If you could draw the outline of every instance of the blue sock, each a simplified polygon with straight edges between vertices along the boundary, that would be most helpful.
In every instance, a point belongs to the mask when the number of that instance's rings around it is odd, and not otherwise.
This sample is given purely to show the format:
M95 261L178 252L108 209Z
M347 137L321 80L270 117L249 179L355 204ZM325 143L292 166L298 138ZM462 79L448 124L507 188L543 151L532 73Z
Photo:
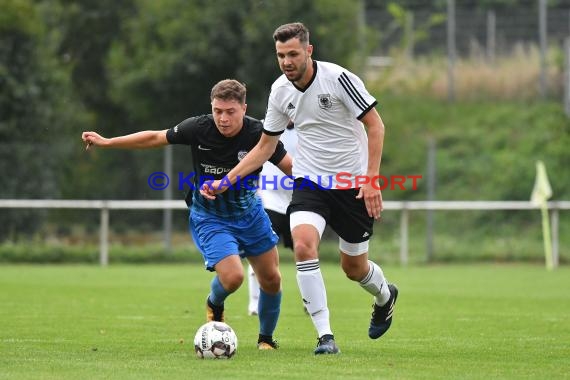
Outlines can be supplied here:
M274 295L267 294L261 288L259 300L258 313L260 324L260 334L263 335L272 336L277 324L278 319L280 312L280 308L282 295L281 291Z
M215 276L211 282L211 290L209 295L209 299L212 304L217 306L221 306L224 302L227 297L230 293L225 290L219 280L218 276Z

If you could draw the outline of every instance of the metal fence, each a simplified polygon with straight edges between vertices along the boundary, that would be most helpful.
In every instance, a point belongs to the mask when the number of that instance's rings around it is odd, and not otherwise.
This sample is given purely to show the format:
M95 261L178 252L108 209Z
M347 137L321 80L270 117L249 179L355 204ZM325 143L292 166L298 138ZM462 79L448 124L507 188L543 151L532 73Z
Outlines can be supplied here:
M378 31L380 38L369 61L372 66L380 67L390 64L390 55L396 50L412 58L419 56L447 56L448 97L451 102L455 99L454 69L457 59L483 59L492 66L497 58L511 55L516 49L533 47L539 50L540 57L538 71L537 87L541 97L562 95L568 116L570 116L570 102L567 95L570 91L568 80L549 79L549 72L556 71L555 78L562 77L569 71L567 62L559 62L558 54L549 54L549 49L554 49L565 54L565 40L570 34L570 7L551 6L547 0L526 3L526 7L513 7L492 9L466 8L458 0L447 0L447 8L437 11L427 2L420 2L411 9L403 9L404 13L397 16L383 8L367 7L365 17L367 26Z
M406 11L408 19L405 23L397 20L389 11L371 8L366 10L366 24L379 32L380 39L375 49L375 55L388 56L391 50L406 44L410 45L410 52L414 55L422 55L438 53L446 53L448 40L447 19L454 18L456 26L453 38L456 42L458 56L465 57L482 52L491 57L510 54L518 44L539 44L541 16L540 7L542 0L537 0L531 7L500 9L465 9L459 1L452 1L455 15L448 15L449 9L439 11L424 9L419 6ZM566 9L549 7L545 1L544 25L548 44L561 47L565 38L570 34L570 8ZM415 32L416 38L405 42L409 31ZM429 21L438 14L442 16L438 22Z
M91 209L100 210L100 227L99 260L102 267L109 264L109 215L111 210L186 210L187 207L183 201L135 200L128 201L122 200L113 201L109 200L42 200L20 199L0 199L0 208L66 209ZM415 211L438 210L458 211L465 210L533 210L538 208L528 201L386 201L382 203L384 209L401 211L400 224L400 264L407 265L409 256L408 243L408 237L410 213ZM570 201L555 201L547 203L550 214L552 234L552 247L553 265L557 268L559 261L559 210L570 210Z

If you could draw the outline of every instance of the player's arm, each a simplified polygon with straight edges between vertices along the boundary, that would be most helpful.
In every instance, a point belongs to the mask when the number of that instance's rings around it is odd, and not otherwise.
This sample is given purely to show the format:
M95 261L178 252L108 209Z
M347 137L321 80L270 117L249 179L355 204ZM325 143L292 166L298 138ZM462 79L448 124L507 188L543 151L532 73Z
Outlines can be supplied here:
M234 167L226 176L231 184L235 184L238 177L243 178L260 167L271 157L275 150L279 139L279 135L273 136L263 133L259 141L253 149L241 160L239 164Z
M152 148L168 145L166 134L167 130L148 130L111 138L106 138L95 132L90 131L82 133L82 139L86 144L86 150L93 146L112 148L137 149Z
M285 175L290 176L292 175L292 164L293 160L291 155L288 152L279 163L277 166Z
M366 175L370 180L379 174L383 145L385 129L382 119L376 109L372 108L360 119L367 128L368 140L368 162ZM369 182L362 186L358 198L364 198L369 216L378 219L382 210L382 196L379 188L379 184L373 184Z
M260 167L271 157L275 150L279 140L279 135L270 135L263 133L257 144L226 176L222 181L218 180L211 183L204 183L200 191L201 194L208 199L215 200L215 194L225 191L228 188L220 186L221 182L226 186L228 183L235 184L238 178L243 178Z

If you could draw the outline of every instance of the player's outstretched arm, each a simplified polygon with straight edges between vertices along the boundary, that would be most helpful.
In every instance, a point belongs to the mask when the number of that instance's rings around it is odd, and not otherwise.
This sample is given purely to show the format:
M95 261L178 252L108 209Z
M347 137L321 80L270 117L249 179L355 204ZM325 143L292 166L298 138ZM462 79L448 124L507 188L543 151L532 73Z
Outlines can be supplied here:
M106 138L93 131L87 131L82 133L82 139L86 145L86 151L92 146L110 148L137 149L152 148L168 145L166 134L167 130L154 131L152 130L148 130L127 135L110 138Z

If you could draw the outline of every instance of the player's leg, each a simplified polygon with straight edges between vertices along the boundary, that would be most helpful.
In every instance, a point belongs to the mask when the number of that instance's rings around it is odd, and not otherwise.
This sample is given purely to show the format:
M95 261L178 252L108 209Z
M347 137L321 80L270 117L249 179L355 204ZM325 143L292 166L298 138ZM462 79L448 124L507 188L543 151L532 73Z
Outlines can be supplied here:
M281 276L278 265L278 255L277 248L273 247L272 249L260 255L247 257L257 276L259 284L259 291L258 314L260 325L260 329L258 347L261 349L269 349L276 348L277 344L273 339L273 334L276 328L280 312L281 299L282 295L281 288Z
M248 264L248 271L247 275L248 283L248 294L249 298L248 307L248 315L258 315L258 304L260 291L259 290L259 284L257 280L257 277L251 265L252 264Z
M260 329L258 343L258 349L277 349L277 344L273 339L273 334L276 328L280 312L282 294L281 289L281 275L279 269L278 253L276 246L278 238L271 227L271 223L267 214L260 205L240 221L238 227L240 232L237 236L242 250L252 266L260 286L260 292L258 306L258 316L260 323Z
M290 219L294 244L295 259L297 270L297 280L302 299L314 325L319 339L315 354L337 354L339 350L335 343L330 323L330 316L327 301L326 289L320 268L318 253L319 242L326 225L324 218L316 213L305 211L292 212Z
M326 195L324 191L317 188L315 184L305 179L296 179L291 202L288 208L288 213L290 217L290 227L292 234L297 272L297 281L302 299L317 331L318 343L314 354L335 354L340 352L335 343L330 323L330 318L327 300L327 294L319 263L318 248L330 212L330 208L326 201Z
M341 265L348 278L359 283L362 288L374 296L373 313L369 329L369 335L371 339L376 339L383 335L391 326L393 310L398 293L397 287L393 284L388 283L380 266L368 259L368 242L360 243L349 243L340 238L341 261Z
M203 256L206 269L217 272L210 284L210 292L206 301L206 320L211 321L224 321L224 302L227 297L241 286L244 277L243 268L238 253L238 243L233 234L229 232L229 222L211 215L206 215L195 212L190 214L190 230L195 244Z
M224 321L224 303L226 298L240 287L244 278L243 267L240 258L237 253L227 256L214 265L216 276L211 280L210 292L207 299L207 320Z
M341 252L341 266L348 278L359 283L362 288L374 296L373 314L369 329L369 336L374 339L378 338L386 332L391 325L393 308L397 295L396 285L388 284L381 267L368 259L369 240L373 232L374 219L368 216L363 199L356 199L357 189L350 190L338 190L329 192L336 207L331 218L331 226L339 236L339 248Z
M278 237L283 236L285 247L289 242L289 247L292 247L288 219L287 215L281 214L269 209L265 209L265 210L269 217L273 229ZM248 315L258 315L258 306L260 294L259 283L256 275L250 263L248 266L248 292L249 296L248 309Z

